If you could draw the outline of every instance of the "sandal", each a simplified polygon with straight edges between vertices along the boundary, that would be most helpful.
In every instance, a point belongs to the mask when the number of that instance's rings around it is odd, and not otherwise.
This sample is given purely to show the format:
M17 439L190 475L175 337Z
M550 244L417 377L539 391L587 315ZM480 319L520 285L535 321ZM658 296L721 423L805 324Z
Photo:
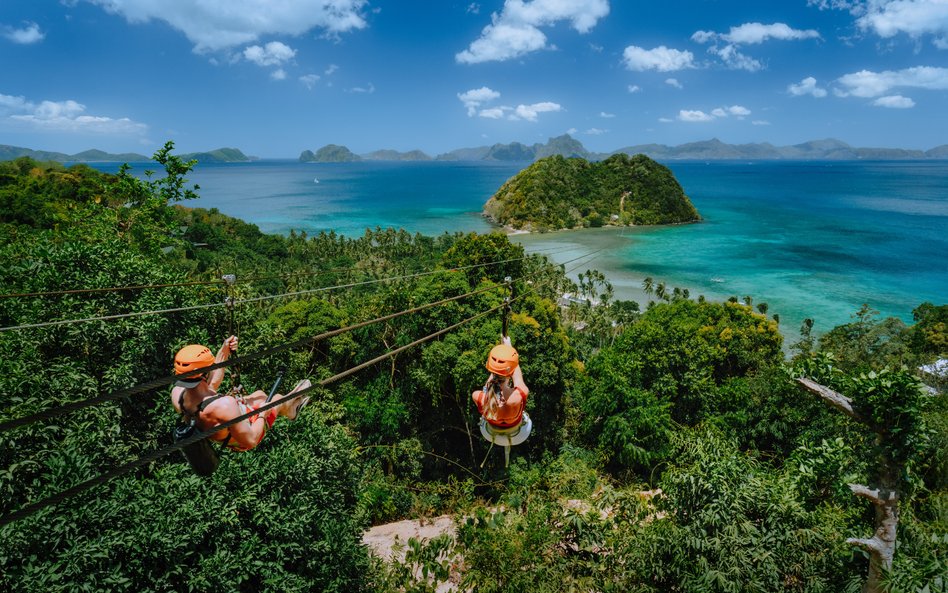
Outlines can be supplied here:
M294 420L298 417L299 413L310 400L310 396L300 398L293 409L292 415L288 415L288 419ZM291 394L306 388L311 387L311 382L307 379L299 381L290 393Z

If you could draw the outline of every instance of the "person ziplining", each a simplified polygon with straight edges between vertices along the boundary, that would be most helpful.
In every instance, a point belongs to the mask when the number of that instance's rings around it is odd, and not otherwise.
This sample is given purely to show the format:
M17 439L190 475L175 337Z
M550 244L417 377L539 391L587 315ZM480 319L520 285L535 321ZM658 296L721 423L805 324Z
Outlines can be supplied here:
M525 384L519 362L519 354L512 346L509 336L503 335L500 344L493 347L488 356L485 366L490 373L483 388L473 392L472 398L481 416L480 425L481 435L492 445L497 444L505 447L505 466L509 461L510 447L522 444L529 436L532 429L532 422L525 410L530 389Z
M225 395L217 392L224 377L224 368L219 368L208 373L194 374L177 379L171 392L172 405L185 422L182 426L193 428L206 432L223 423L254 410L269 401L288 398L291 394L311 386L311 382L307 379L298 382L292 391L286 395L272 393L268 396L264 391L258 390L248 395L242 395L238 385ZM234 451L248 451L258 446L279 415L294 421L303 407L309 402L309 397L291 399L267 411L265 416L255 415L226 429L211 434L208 438L223 443L223 446ZM176 375L184 375L227 360L238 348L238 338L232 334L223 343L215 357L207 346L199 345L188 345L178 351L173 359ZM185 453L197 473L205 473L199 467L208 467L197 462ZM216 457L210 464L206 474L211 473L216 466Z

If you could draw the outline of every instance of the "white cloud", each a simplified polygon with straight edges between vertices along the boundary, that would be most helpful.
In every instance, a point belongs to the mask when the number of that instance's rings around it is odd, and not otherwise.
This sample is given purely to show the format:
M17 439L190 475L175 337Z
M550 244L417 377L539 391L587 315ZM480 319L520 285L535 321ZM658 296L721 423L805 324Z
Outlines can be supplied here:
M751 114L750 110L740 105L732 105L713 109L709 114L701 110L680 110L677 119L684 122L708 122L727 117L732 116L742 120Z
M485 86L478 89L472 89L463 93L458 93L457 96L462 102L467 109L468 116L471 117L478 113L478 109L482 104L487 103L500 97L500 93ZM482 117L493 117L491 116L486 116L482 115Z
M274 66L278 66L291 59L296 55L296 50L278 41L274 41L268 43L263 46L255 45L247 47L243 52L243 56L248 60L262 67Z
M339 70L339 66L335 64L330 64L324 72L325 76L330 76Z
M593 127L589 129L584 132L586 135L601 135L607 133L608 130L601 129Z
M739 51L738 47L732 44L728 44L720 47L715 45L709 48L708 52L719 57L725 65L732 69L739 70L745 70L751 72L755 72L763 69L763 64L759 61L748 56Z
M271 73L271 78L275 80L286 80L287 74L281 67Z
M757 22L752 22L729 28L729 33L720 33L713 31L696 31L690 39L700 44L713 43L707 53L718 56L726 66L732 69L740 69L754 72L763 69L763 64L740 51L740 45L756 45L772 39L779 40L792 40L819 39L821 35L815 30L809 29L805 30L795 29L784 23L765 24Z
M906 0L880 1L876 0L868 5L867 12L856 21L863 30L871 30L881 37L889 38L903 32L912 37L919 37L926 34L945 35L948 31L948 3L944 0Z
M500 107L490 108L481 110L478 114L481 117L491 119L502 119L505 113L505 109ZM505 108L509 110L511 108Z
M627 91L631 94L637 93L641 91L641 88L637 85L628 85L627 87Z
M668 118L664 117L660 117L658 121L662 123L670 123L674 121L673 119Z
M368 0L300 0L275 2L264 0L88 0L112 13L121 15L131 23L143 23L152 20L163 21L184 33L194 45L197 52L214 51L252 42L265 35L301 35L313 29L323 29L329 36L368 26L361 12Z
M8 40L14 43L27 45L42 41L45 37L45 33L40 31L38 24L31 22L21 29L17 29L13 27L4 26L0 26L0 34Z
M557 112L563 110L559 104L552 102L541 102L528 105L521 104L517 106L508 118L514 120L525 120L534 122L537 121L538 114L548 112Z
M784 23L775 23L767 25L757 22L752 22L731 28L728 34L721 36L728 42L736 44L759 44L769 39L786 40L796 40L820 38L819 32L811 29L803 30L794 29Z
M664 81L666 85L668 85L678 89L682 89L684 88L682 84L675 78L669 78Z
M572 135L576 134L579 131L575 128L569 128L566 132L567 134Z
M798 83L789 85L787 90L791 95L795 96L812 95L813 97L820 98L825 97L827 93L826 89L817 86L817 80L813 77L806 77Z
M600 112L599 116L602 118L616 118L615 114L611 113L604 112Z
M767 126L772 124L768 121L764 120L753 120L751 123L756 126Z
M591 30L599 20L609 13L608 0L506 0L501 13L492 13L492 22L483 29L479 38L470 44L469 48L455 55L456 61L469 64L512 59L534 51L547 48L547 37L539 28L553 25L560 21L568 21L575 30L582 34Z
M670 48L663 45L649 50L635 46L626 47L623 54L623 60L627 69L635 71L653 70L663 72L675 71L695 67L693 54L688 51L682 51Z
M889 96L882 96L871 103L876 106L883 107L901 109L907 109L915 106L915 102L910 98L899 95L893 95Z
M834 90L835 94L842 97L851 96L867 98L879 97L887 94L893 88L918 88L930 90L948 90L948 68L921 66L895 71L874 72L866 70L844 75L835 81L842 87Z
M128 118L113 118L102 116L85 115L86 106L73 100L57 101L45 100L35 104L21 96L0 95L0 116L14 124L23 125L36 130L69 133L88 133L110 135L141 135L147 131L147 126L133 121Z
M916 39L928 33L937 37L932 41L939 49L948 49L948 3L944 0L808 0L808 5L815 6L822 10L831 9L846 10L856 17L856 25L864 31L870 31L884 38L890 38L900 33L904 33Z
M316 74L308 74L299 77L299 81L310 90L314 88L317 83L320 79L320 76Z
M718 118L724 118L732 115L740 119L742 119L751 114L751 111L744 107L739 105L734 105L732 106L723 107L712 110L711 115Z
M686 122L706 122L713 121L715 118L711 115L707 114L700 110L679 110L678 120Z
M470 14L475 14L475 15L479 14L480 10L480 5L477 3L470 3L466 9L466 12Z
M373 85L371 82L365 87L360 86L352 87L347 91L351 93L364 94L373 94L375 91L374 83Z

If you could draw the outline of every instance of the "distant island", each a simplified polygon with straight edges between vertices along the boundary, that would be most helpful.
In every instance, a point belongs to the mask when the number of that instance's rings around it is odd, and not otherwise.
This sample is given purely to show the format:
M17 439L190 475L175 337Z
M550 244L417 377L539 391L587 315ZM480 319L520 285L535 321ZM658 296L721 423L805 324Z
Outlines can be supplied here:
M247 156L240 150L236 148L220 148L215 150L204 152L187 153L179 156L184 161L195 160L199 163L222 163L245 162L250 162L257 159Z
M23 157L28 157L37 161L74 162L84 163L95 162L145 162L150 161L151 157L135 153L109 153L96 149L92 149L71 155L59 152L39 151L26 148L7 145L0 145L0 161L12 160ZM234 148L221 148L212 151L181 154L180 158L184 160L196 160L201 163L249 162L256 159L247 156L238 149Z
M700 216L669 169L644 155L629 156L618 153L596 163L582 158L567 158L557 155L542 158L526 168L505 183L484 205L484 216L496 223L514 229L542 231L611 225L646 225L694 222L700 220Z
M0 161L12 160L23 157L27 157L37 161L45 162L49 161L62 162L140 162L149 161L151 157L135 153L124 153L112 154L100 150L92 149L71 155L59 152L31 150L32 149L8 145L0 145Z
M320 162L324 163L329 162L353 162L362 160L361 157L350 151L347 147L333 144L329 144L319 149L314 153L309 150L304 150L299 157L299 162Z
M591 161L602 161L615 154L643 154L659 161L685 160L903 160L948 159L948 143L925 151L891 148L854 147L840 140L830 138L786 146L777 146L767 143L729 144L716 138L673 146L662 144L642 144L630 145L611 152L600 153L587 150L580 141L567 134L549 138L546 143L523 144L519 142L457 149L432 157L421 150L400 151L391 149L381 149L359 155L342 145L328 144L315 151L304 149L298 158L299 162L416 161L471 161L532 162L550 156L578 157ZM26 157L39 161L80 162L149 162L150 157L135 153L108 153L100 150L92 149L71 155L59 152L37 150L9 145L0 145L0 161ZM238 148L220 148L206 152L197 152L180 155L184 159L207 163L252 162L259 158L246 155Z
M534 161L554 154L569 157L579 157L589 160L603 160L614 154L643 154L657 160L895 160L922 159L948 159L948 145L942 145L926 151L886 148L858 148L836 139L817 140L789 146L778 147L768 143L728 144L716 139L671 146L660 144L646 144L632 145L607 153L597 153L586 150L582 143L567 134L549 139L547 143L528 146L516 142L482 147L457 149L437 156L438 160Z

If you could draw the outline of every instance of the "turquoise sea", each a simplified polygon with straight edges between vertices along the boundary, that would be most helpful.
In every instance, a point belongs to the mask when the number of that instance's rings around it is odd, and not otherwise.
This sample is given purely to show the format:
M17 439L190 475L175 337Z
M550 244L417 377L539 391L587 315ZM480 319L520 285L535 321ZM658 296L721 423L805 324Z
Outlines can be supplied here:
M571 265L575 273L594 267L610 275L620 297L644 300L640 283L645 276L715 299L747 295L769 304L769 313L779 313L784 333L794 335L804 317L814 317L818 333L846 322L864 302L882 313L911 321L911 310L921 302L946 303L948 295L948 161L848 162L717 162L667 162L704 219L703 223L659 228L603 229L513 236L530 250L560 248L553 258L561 262L601 248L596 255ZM201 186L201 198L190 205L216 209L256 224L266 232L334 230L347 235L360 235L366 227L395 227L426 234L460 231L488 231L491 227L479 214L484 202L526 163L377 162L303 164L291 161L261 161L243 164L199 165L189 178Z

